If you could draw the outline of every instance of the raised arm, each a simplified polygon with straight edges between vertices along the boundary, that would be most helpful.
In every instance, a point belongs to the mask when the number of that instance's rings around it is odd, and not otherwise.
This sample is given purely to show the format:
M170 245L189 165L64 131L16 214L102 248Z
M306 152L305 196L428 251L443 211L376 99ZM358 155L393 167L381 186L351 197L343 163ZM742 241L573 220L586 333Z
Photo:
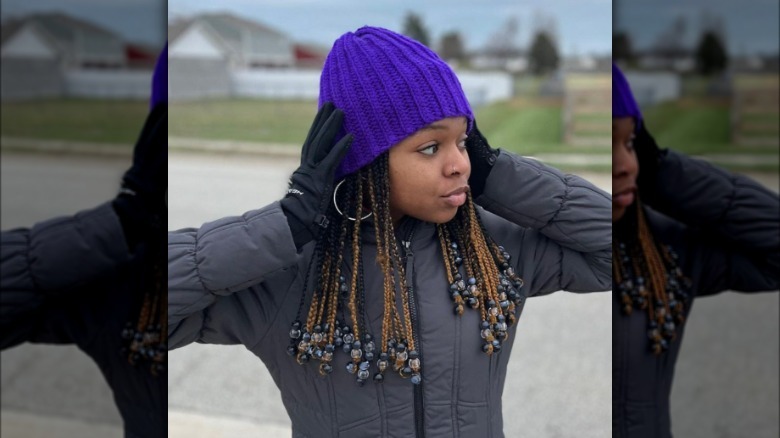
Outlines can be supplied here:
M333 144L342 126L343 113L327 102L317 114L302 149L301 165L292 175L287 195L280 201L238 217L231 217L207 224L198 229L190 229L169 233L168 288L169 348L176 348L192 342L225 343L250 343L260 335L262 328L252 326L272 317L276 303L294 281L300 251L328 225L323 214L332 195L333 178L337 166L350 144L350 135ZM251 319L248 315L260 316Z

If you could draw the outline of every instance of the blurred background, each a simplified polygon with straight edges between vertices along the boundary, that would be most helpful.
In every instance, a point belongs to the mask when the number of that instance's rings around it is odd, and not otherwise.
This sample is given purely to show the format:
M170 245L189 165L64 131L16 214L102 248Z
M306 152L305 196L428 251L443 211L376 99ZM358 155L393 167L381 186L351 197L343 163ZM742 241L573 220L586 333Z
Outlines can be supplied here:
M0 0L0 143L1 183L0 228L31 227L36 222L94 207L113 198L118 191L120 176L130 167L133 146L149 110L150 85L155 61L166 41L166 3L159 0L71 0L64 2L49 0ZM122 437L122 424L110 391L96 365L75 347L23 344L0 353L2 395L0 433L3 437Z
M168 26L170 45L171 146L177 148L200 147L206 140L212 148L227 147L251 151L280 145L296 154L316 110L320 70L335 38L368 23L405 33L432 48L455 68L471 104L475 107L481 130L497 145L564 165L602 170L608 168L609 105L611 45L607 35L610 2L598 0L586 1L519 2L497 1L480 7L464 1L431 1L422 6L410 1L365 5L357 1L342 0L323 4L306 0L287 2L224 2L217 6L201 1L169 1ZM585 161L566 156L571 153L589 157Z
M641 107L647 128L659 145L704 158L722 167L749 175L777 193L780 137L780 34L778 27L780 4L772 0L682 0L629 1L615 0L613 4L613 58L623 69ZM696 301L688 322L677 368L672 395L672 426L676 437L774 437L779 435L779 371L780 298L777 293L747 295L728 292Z
M492 1L480 2L457 0L363 2L355 0L229 1L219 3L191 0L171 0L168 9L170 115L169 124L169 229L196 226L208 221L258 208L282 197L290 174L297 167L301 145L316 113L320 70L332 44L341 35L365 25L381 26L412 37L427 45L453 66L476 113L479 126L493 145L531 156L579 174L610 191L611 49L611 2L603 0ZM583 295L560 293L530 301L521 319L503 400L506 437L605 437L611 429L611 293ZM286 436L291 432L279 393L261 362L243 347L191 345L169 354L169 437Z

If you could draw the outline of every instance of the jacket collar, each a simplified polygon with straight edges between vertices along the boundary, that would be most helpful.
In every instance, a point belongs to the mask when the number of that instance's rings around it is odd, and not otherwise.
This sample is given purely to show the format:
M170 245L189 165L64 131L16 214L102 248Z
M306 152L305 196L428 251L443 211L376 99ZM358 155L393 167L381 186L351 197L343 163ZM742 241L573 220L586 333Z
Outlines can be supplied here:
M412 244L422 242L430 239L435 236L436 230L435 224L429 222L425 222L409 216L404 216L398 225L395 230L395 237L400 242L406 240L411 235ZM361 235L363 242L375 245L377 241L374 226L374 220L367 220L361 224Z

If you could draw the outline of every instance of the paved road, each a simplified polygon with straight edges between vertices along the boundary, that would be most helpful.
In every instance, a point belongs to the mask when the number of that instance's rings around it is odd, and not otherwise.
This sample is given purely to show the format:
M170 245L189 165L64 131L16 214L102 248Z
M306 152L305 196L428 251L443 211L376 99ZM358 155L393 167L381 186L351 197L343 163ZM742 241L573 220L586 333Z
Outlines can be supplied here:
M611 317L610 294L577 295L562 293L530 301L522 318L503 398L507 437L609 437L611 414L610 394L611 354ZM689 325L676 382L673 404L677 410L684 406L688 415L674 415L676 436L777 436L778 294L746 297L732 293L698 301ZM169 425L171 437L199 437L284 436L290 428L277 391L262 363L243 348L194 345L170 352L169 391ZM2 437L29 436L29 423L57 432L39 436L67 436L67 430L83 431L83 436L111 436L120 420L111 402L110 395L97 370L79 351L65 347L22 346L2 353ZM169 154L169 229L181 228L264 205L282 195L288 173L296 166L294 160ZM59 214L76 212L110 198L127 160L118 160L6 155L2 158L2 229L27 224ZM589 175L598 185L609 188L609 176ZM777 175L763 179L776 187ZM719 434L712 431L718 429L731 432Z

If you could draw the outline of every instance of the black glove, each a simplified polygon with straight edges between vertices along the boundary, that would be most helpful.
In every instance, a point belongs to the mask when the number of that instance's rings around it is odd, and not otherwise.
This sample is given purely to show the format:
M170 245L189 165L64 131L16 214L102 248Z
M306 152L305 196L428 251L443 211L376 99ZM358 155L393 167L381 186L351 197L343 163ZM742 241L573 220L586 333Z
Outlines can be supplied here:
M326 102L317 114L303 145L300 166L291 176L287 194L280 202L289 224L296 247L299 250L307 243L315 239L321 230L327 228L328 221L325 215L333 192L335 171L352 142L353 137L350 133L334 145L334 140L341 130L343 122L343 112L335 108L332 103Z
M473 128L466 141L466 145L471 165L471 174L469 180L469 184L473 200L483 194L486 181L501 150L491 148L487 141L478 129L475 120Z
M167 104L163 102L155 106L148 115L142 131L135 145L132 165L123 177L120 193L112 203L121 223L128 246L132 251L140 242L150 240L155 232L163 231L167 221L167 212L165 198L167 183Z
M658 147L654 139L647 130L643 122L636 134L634 141L634 147L637 156L639 167L639 171L637 179L637 184L639 195L643 202L649 205L657 205L658 197L655 189L658 171L660 162L666 154L666 150L663 150Z

